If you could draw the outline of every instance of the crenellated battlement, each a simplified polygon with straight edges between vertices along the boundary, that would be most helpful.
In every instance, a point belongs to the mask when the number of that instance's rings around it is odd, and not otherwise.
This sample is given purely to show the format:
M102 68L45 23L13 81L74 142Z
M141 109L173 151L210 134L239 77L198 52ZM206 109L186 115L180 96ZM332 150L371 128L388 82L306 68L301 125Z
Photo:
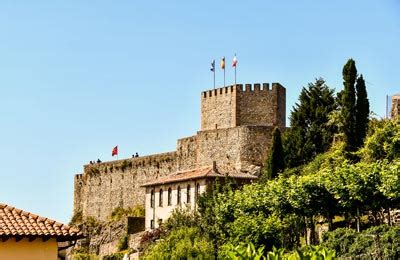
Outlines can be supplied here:
M270 89L270 84L268 83L258 83L250 84L246 83L248 84L241 84L231 85L211 90L203 91L202 93L202 97L203 99L212 97L216 97L222 95L228 95L233 93L254 92L260 92L267 93L276 91L280 88L284 87L278 83L272 83Z
M281 84L277 83L256 83L252 84L237 84L202 92L201 105L202 114L201 115L201 130L205 130L234 127L242 125L273 125L281 127L285 127L285 121L286 113L285 109L286 97L286 90Z

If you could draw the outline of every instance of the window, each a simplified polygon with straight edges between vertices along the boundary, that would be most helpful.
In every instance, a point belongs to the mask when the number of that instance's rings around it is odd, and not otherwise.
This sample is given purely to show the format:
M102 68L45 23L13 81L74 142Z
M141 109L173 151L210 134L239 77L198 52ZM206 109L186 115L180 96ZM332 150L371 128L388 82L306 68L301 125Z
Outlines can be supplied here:
M172 204L172 191L170 187L168 190L168 206L171 206Z
M185 202L190 203L191 198L190 197L190 190L191 188L189 184L187 187L187 201Z
M164 190L160 189L159 194L159 206L162 207L163 205L163 191Z
M150 228L153 229L154 229L154 222L153 218L150 222Z
M196 188L196 197L198 200L200 193L200 185L201 184L197 183Z
M181 203L181 190L180 186L178 186L177 191L177 204L180 205Z
M150 204L151 208L155 208L154 207L155 202L154 204L155 197L154 190L151 190L151 196L150 201L151 199Z

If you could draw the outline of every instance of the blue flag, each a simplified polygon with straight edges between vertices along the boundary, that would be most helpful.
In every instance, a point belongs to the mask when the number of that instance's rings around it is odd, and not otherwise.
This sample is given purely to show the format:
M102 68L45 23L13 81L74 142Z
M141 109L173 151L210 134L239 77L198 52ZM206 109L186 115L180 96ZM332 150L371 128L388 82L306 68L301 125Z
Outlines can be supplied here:
M211 67L210 69L213 73L215 70L215 60L213 60L211 64Z

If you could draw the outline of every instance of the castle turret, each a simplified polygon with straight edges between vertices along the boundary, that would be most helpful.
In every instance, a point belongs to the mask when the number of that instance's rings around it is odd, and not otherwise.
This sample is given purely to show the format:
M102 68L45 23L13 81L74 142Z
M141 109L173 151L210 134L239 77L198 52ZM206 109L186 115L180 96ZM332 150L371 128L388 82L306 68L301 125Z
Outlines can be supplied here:
M284 87L278 83L272 83L271 90L268 83L259 84L259 83L252 84L244 84L246 85L239 84L202 92L201 103L201 131L207 130L229 128L239 126L272 126L285 127L286 113L286 91Z

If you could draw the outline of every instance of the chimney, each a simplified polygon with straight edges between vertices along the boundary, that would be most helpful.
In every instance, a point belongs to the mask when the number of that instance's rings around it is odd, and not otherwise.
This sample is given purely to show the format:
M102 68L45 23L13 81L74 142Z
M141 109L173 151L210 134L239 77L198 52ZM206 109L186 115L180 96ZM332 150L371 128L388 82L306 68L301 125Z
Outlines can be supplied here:
M213 171L216 172L217 172L217 168L216 161L213 161L212 168Z

